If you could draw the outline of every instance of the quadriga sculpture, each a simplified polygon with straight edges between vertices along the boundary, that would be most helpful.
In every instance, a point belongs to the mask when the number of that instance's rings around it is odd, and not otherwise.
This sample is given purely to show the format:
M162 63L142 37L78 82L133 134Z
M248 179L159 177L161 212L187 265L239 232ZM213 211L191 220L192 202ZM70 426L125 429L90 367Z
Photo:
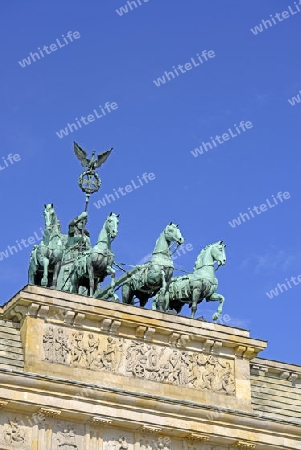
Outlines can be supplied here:
M168 293L164 307L165 312L167 309L175 310L178 314L186 303L191 307L191 318L194 318L197 309L197 305L205 299L207 302L216 301L220 302L219 307L212 317L213 320L217 320L222 313L223 305L225 298L220 294L216 293L218 286L218 281L215 275L214 263L218 262L218 267L226 264L225 244L221 241L208 245L201 251L196 260L193 273L186 275L173 278L170 283ZM157 309L160 307L158 298L154 298L153 309Z
M115 271L112 266L114 259L114 254L111 249L111 244L117 235L118 234L119 214L117 215L111 212L107 218L99 234L96 245L79 254L75 260L73 268L71 272L70 281L70 292L76 293L80 292L80 286L84 287L88 290L90 297L93 297L98 287L98 283L102 282L107 275L111 275L111 282L112 292L114 291L115 283ZM117 295L113 294L114 298L118 299Z
M158 239L150 261L142 266L131 276L126 280L122 286L122 302L128 304L134 304L133 301L134 296L138 298L140 302L140 306L144 307L148 299L158 294L158 307L162 311L167 291L168 293L169 284L173 274L174 266L171 256L170 246L175 241L179 246L185 242L177 225L170 222L160 235Z
M65 245L67 240L67 236L62 234L61 230L54 208L53 204L45 204L44 214L45 224L43 239L33 250L31 253L28 273L29 283L49 287L56 288L58 273L62 259Z

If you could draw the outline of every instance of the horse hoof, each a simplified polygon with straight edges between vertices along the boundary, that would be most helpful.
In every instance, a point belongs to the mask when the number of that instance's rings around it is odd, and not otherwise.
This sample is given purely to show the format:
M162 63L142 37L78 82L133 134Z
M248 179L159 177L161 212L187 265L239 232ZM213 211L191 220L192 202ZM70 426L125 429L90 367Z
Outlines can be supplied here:
M201 316L196 320L205 321L207 320L202 316Z

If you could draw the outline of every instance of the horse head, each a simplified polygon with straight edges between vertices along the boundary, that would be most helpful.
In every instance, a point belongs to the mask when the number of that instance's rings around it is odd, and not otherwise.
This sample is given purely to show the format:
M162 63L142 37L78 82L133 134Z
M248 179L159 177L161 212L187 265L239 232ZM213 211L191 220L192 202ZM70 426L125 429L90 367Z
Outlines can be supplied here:
M45 208L43 213L45 220L45 226L47 229L51 229L53 226L57 224L57 219L53 204L44 204Z
M199 269L205 266L214 266L215 260L218 264L218 268L219 267L226 264L226 258L225 249L226 245L222 241L218 241L218 242L208 245L201 251L199 255L195 264L195 269Z
M226 256L225 251L226 245L222 242L224 241L218 241L217 243L213 244L211 254L215 262L216 260L218 264L218 267L226 264Z
M174 224L175 223L169 222L171 223L165 227L164 233L166 240L169 243L175 242L179 245L181 245L184 243L184 239L183 236L182 236L179 228L178 225Z
M111 212L109 216L107 217L105 225L105 228L107 232L109 237L113 240L117 235L118 234L118 230L119 218L120 214L116 214L112 212Z

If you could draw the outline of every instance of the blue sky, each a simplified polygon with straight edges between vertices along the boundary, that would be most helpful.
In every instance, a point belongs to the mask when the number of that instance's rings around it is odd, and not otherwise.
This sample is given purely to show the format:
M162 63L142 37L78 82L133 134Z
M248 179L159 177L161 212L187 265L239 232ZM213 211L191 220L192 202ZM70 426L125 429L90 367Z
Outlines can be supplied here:
M251 329L251 336L269 341L268 349L259 356L301 365L299 342L301 283L269 298L266 293L301 273L300 202L300 148L301 88L300 43L301 15L292 1L188 1L166 2L151 0L120 14L126 0L91 1L86 4L76 1L46 3L17 1L1 5L0 26L2 62L0 93L2 119L0 123L2 146L0 158L1 218L0 253L44 228L43 204L53 202L66 234L68 222L84 210L84 197L76 183L82 168L74 156L72 144L75 140L86 149L102 151L113 146L115 150L100 171L102 186L90 203L88 228L94 243L106 217L112 211L120 214L119 234L114 242L115 260L135 265L152 251L157 238L169 221L177 222L186 241L194 247L175 261L176 267L190 272L201 248L222 238L227 245L227 265L218 271L219 291L226 298L224 313L231 317L230 325ZM1 302L5 302L27 283L27 271L30 251L29 247L0 260ZM156 175L152 181L99 209L92 204L145 173ZM61 138L56 134L78 118L98 112L106 102L115 102L119 107ZM191 152L216 136L231 132L242 121L252 123L252 127L231 136L196 157ZM157 87L154 82L166 72L190 62L193 67ZM228 224L241 214L263 203L262 212L234 227ZM56 43L57 48L34 62L19 64L33 52ZM216 305L207 303L199 305L198 314L210 321ZM255 34L250 30L271 16L275 22ZM215 55L197 66L191 63L205 50ZM270 207L278 192L288 192L290 197ZM67 45L63 37L70 31L81 35ZM12 164L7 158L9 154L20 154ZM286 11L281 22L274 15ZM294 106L287 100L297 98Z

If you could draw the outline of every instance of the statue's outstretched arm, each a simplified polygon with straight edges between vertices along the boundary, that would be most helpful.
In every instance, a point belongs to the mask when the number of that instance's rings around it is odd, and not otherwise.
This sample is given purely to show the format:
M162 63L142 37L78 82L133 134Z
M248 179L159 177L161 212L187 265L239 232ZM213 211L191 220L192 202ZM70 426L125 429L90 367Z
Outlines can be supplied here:
M88 215L88 213L87 212L83 212L83 213L73 219L69 224L69 231L73 231L75 225L83 219L87 217Z

